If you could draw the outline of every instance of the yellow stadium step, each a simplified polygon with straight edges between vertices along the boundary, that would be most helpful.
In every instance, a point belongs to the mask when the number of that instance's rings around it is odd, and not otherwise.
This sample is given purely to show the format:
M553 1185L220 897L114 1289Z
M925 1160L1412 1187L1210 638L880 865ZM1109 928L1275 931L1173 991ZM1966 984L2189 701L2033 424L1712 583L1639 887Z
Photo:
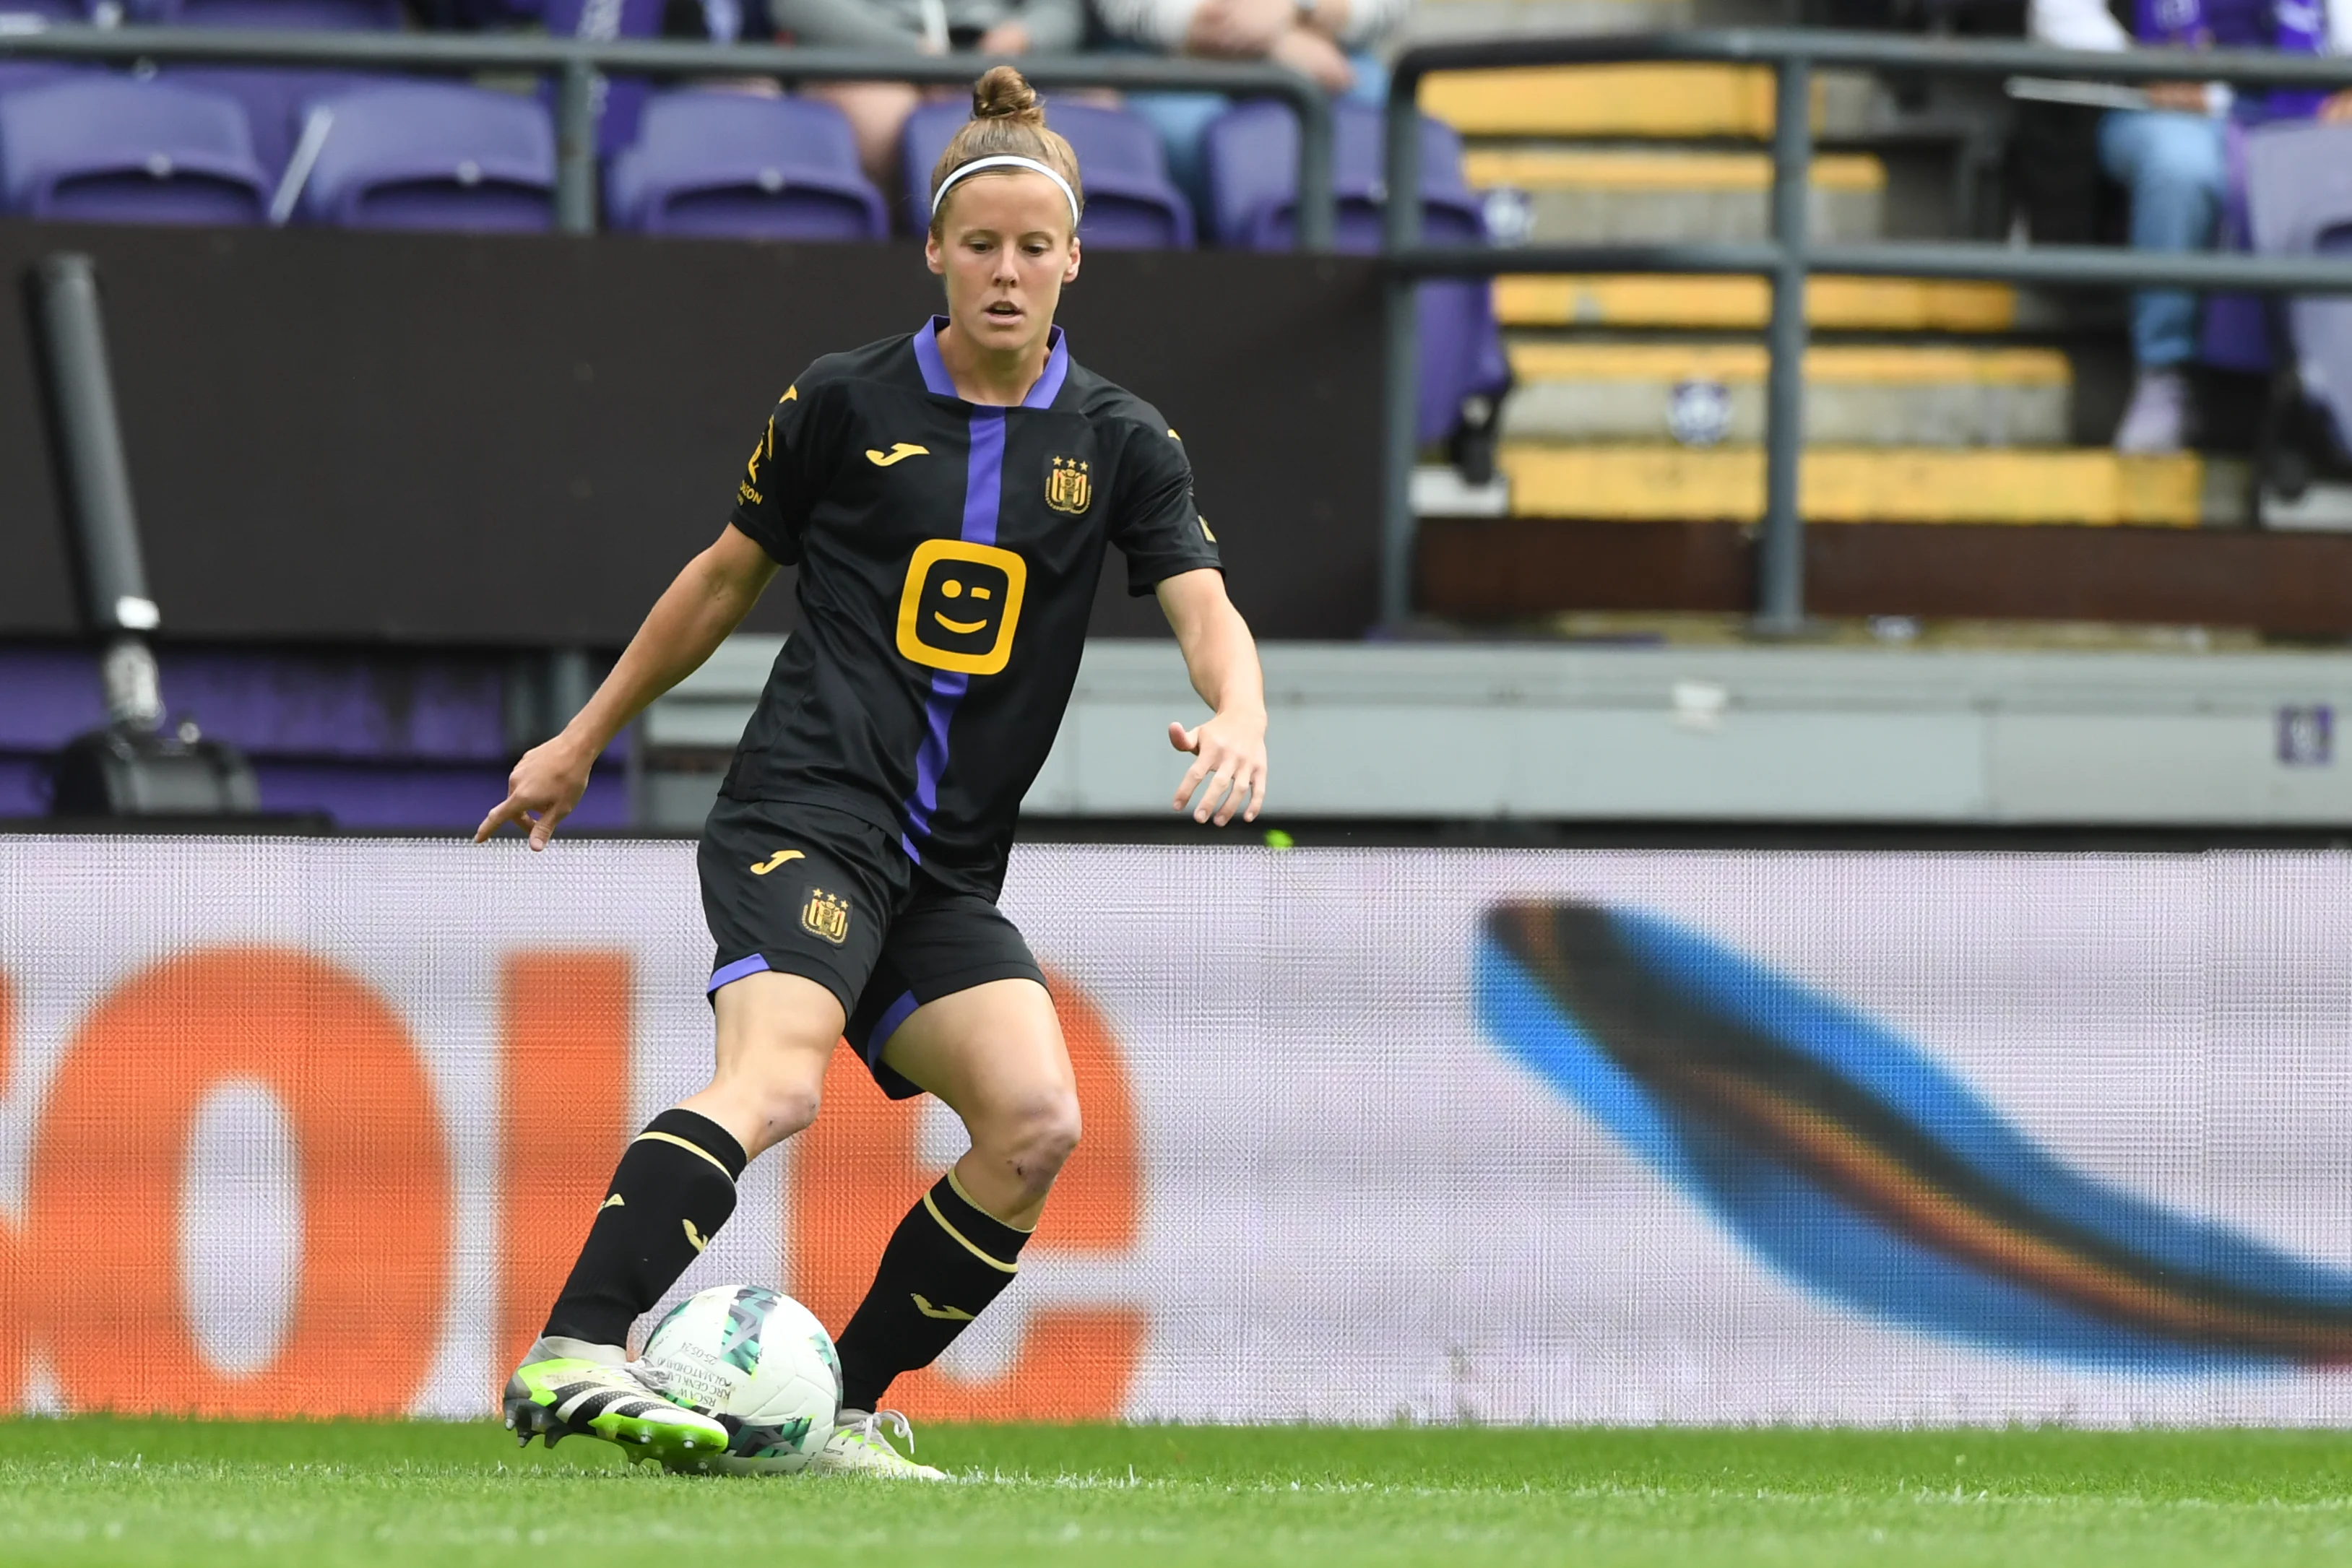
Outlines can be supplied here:
M1468 153L1465 171L1475 188L1512 188L1525 193L1530 242L1541 244L1736 241L1764 239L1769 233L1771 166L1761 153L1488 148ZM1809 199L1809 233L1819 243L1864 243L1883 238L1886 171L1878 157L1836 153L1815 162Z
M1971 451L1830 448L1808 450L1801 468L1800 509L1811 523L1976 523L2197 527L2209 511L2207 465L2198 456L2125 457L2105 450ZM1498 455L1515 515L1622 521L1758 520L1762 511L1764 454L1754 445L1697 449L1664 444L1581 445L1506 443Z
M1512 275L1496 279L1496 314L1507 328L1593 327L1761 329L1769 317L1770 287L1762 278L1644 275ZM1916 279L1815 277L1807 289L1807 319L1822 329L1999 333L2021 327L2019 291L2002 285Z
M1631 64L1586 67L1536 67L1440 74L1426 79L1421 96L1422 109L1470 137L1767 139L1775 120L1773 74L1767 67L1711 64ZM1811 116L1816 131L1862 130L1871 87L1863 78L1824 76L1814 80Z
M2046 349L1894 345L1814 348L1804 358L1807 439L1820 444L1882 446L2061 446L2069 439L2073 376L2066 355ZM1519 341L1508 350L1517 387L1504 407L1502 430L1506 440L1601 443L1656 441L1699 410L1724 441L1753 444L1763 437L1767 353L1760 343ZM1692 396L1711 389L1720 393L1712 399Z
M1488 147L1466 151L1463 168L1473 187L1509 186L1528 190L1769 192L1772 181L1771 160L1762 152L1601 150L1545 148ZM1881 192L1886 184L1885 166L1877 155L1839 152L1816 157L1810 173L1815 188L1845 193Z

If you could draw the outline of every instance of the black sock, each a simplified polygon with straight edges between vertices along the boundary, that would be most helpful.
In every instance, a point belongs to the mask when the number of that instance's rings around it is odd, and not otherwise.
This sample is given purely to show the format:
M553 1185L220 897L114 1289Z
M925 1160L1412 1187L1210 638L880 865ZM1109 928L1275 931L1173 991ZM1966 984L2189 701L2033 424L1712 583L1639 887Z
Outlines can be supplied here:
M675 1107L657 1115L626 1149L577 1260L549 1316L543 1333L571 1337L603 1344L625 1345L630 1327L681 1276L735 1209L737 1183L749 1159L735 1137L699 1113Z
M1030 1233L1008 1226L971 1204L951 1172L935 1185L901 1221L886 1248L872 1287L836 1342L842 1372L844 1407L870 1411L897 1375L929 1365L1013 1279L1018 1256Z

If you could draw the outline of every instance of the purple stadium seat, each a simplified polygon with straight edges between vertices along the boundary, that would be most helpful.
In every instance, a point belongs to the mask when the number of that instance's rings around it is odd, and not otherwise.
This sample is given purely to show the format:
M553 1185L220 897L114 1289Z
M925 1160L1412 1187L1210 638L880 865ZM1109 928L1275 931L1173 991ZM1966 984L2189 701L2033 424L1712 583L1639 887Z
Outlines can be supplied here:
M312 105L310 115L329 117L319 155L301 188L295 210L306 222L349 228L430 229L482 232L544 232L552 226L555 172L555 139L546 110L533 99L485 89L436 83L406 83L363 88Z
M1240 105L1211 122L1204 138L1213 235L1221 246L1260 250L1289 248L1295 233L1298 122L1287 105L1264 100ZM1334 183L1339 204L1335 249L1363 254L1379 249L1385 193L1381 111L1368 105L1334 103ZM1423 235L1432 243L1485 243L1481 202L1463 180L1461 138L1449 126L1424 116L1423 123Z
M45 60L0 59L0 95L25 90L81 77L102 74L94 68Z
M887 237L888 225L883 199L860 172L853 132L840 110L821 101L692 89L655 96L644 108L638 141L613 161L607 177L607 213L614 227L652 234L809 240L877 240Z
M1213 235L1220 245L1253 249L1289 249L1296 233L1297 117L1286 104L1259 101L1239 105L1210 124L1204 140ZM1423 283L1417 291L1420 329L1419 438L1425 444L1447 437L1463 423L1465 403L1481 397L1491 404L1509 385L1509 370L1486 280ZM1335 249L1367 254L1380 249L1385 193L1381 111L1367 105L1334 103ZM1462 175L1462 140L1451 128L1425 117L1423 122L1423 228L1427 244L1478 244L1486 242L1482 205Z
M23 33L41 30L52 26L86 24L89 19L81 0L0 0L0 33Z
M1127 110L1062 102L1049 109L1048 124L1069 141L1080 163L1086 206L1078 235L1085 245L1107 248L1191 248L1196 244L1192 206L1168 178L1164 145L1153 127ZM938 103L919 107L907 124L901 149L912 228L919 233L928 226L927 201L932 168L955 131L970 116L960 103Z
M236 102L223 96L151 81L92 76L0 96L0 207L27 216L85 221L197 224L259 223L267 208L269 181L256 159L244 113Z
M592 5L586 0L545 0L543 16L547 32L557 37L577 37L599 41L658 38L667 0L626 0ZM597 150L600 157L610 159L638 140L640 120L653 86L642 78L603 78L599 88ZM541 88L541 98L551 112L554 107L554 88L551 82Z
M354 31L401 29L404 21L399 0L131 0L125 10L130 20L147 24L207 27Z
M37 32L53 26L86 24L89 19L81 0L0 0L0 35ZM24 89L89 72L92 68L59 61L0 58L0 92Z
M306 108L314 101L394 78L377 78L355 73L277 68L204 66L166 68L160 79L236 99L246 112L257 161L274 182L281 176L299 137Z

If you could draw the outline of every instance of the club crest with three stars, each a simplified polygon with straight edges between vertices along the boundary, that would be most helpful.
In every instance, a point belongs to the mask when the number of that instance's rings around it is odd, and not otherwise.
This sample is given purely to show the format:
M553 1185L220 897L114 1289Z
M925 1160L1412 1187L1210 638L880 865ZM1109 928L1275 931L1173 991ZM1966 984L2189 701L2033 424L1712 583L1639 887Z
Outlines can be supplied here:
M1081 459L1055 456L1051 459L1045 492L1046 504L1052 509L1069 514L1081 514L1087 510L1091 502L1091 480L1088 463Z

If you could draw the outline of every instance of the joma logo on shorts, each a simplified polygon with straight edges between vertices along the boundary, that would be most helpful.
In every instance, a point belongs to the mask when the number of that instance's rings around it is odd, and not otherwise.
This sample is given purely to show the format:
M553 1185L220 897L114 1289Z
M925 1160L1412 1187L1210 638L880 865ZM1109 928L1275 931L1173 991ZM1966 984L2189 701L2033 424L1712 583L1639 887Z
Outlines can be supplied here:
M804 930L835 946L840 946L845 939L850 913L849 905L845 900L818 889L812 889L809 900L802 913L801 920Z

